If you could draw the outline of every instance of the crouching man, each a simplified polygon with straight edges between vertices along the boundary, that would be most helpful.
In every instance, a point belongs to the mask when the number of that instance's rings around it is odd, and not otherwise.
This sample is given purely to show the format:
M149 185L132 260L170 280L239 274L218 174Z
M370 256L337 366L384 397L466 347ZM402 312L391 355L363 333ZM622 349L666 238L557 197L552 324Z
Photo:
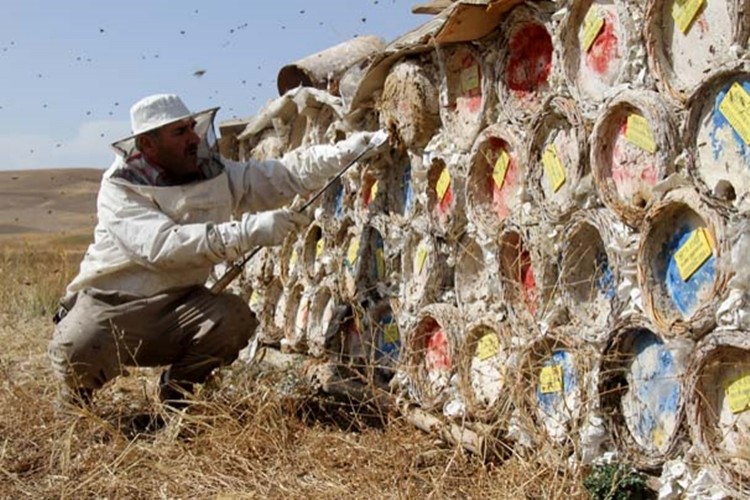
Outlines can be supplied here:
M80 272L68 287L55 320L56 325L48 353L66 401L80 404L88 402L93 392L124 372L125 366L167 366L160 379L160 398L167 403L177 403L216 368L233 362L249 340L258 322L242 298L228 293L213 294L204 286L214 264L234 260L256 246L280 245L288 234L309 223L309 216L284 207L298 194L305 196L321 188L329 178L383 139L380 133L359 132L334 145L321 145L287 154L281 160L234 162L221 157L212 145L213 121L218 108L191 113L178 96L162 93L141 99L130 110L133 135L113 144L118 157L104 175L97 200L98 221L93 240L80 264Z

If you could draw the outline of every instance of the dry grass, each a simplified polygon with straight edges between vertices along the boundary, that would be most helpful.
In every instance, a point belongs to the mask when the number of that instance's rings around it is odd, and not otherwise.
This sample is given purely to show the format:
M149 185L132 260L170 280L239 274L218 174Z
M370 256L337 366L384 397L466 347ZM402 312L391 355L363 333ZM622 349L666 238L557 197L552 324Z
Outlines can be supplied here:
M136 370L97 393L92 411L55 410L55 389L45 354L52 327L49 316L62 289L76 271L81 249L71 252L59 246L0 249L0 274L4 285L0 297L0 465L0 498L249 498L262 497L311 498L330 497L379 498L459 497L464 498L583 498L580 478L572 476L557 463L542 463L516 457L501 463L484 463L459 448L438 442L393 415L374 420L342 409L299 387L293 373L273 372L237 363L222 373L222 377L204 385L186 413L167 413L155 402L155 370ZM144 414L165 416L168 426L155 433L138 433L138 418Z

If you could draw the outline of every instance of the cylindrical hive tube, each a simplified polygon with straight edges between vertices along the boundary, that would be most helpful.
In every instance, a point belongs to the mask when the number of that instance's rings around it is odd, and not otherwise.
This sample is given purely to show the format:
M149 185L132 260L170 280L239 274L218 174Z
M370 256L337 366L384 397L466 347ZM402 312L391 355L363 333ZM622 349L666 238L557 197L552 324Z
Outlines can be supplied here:
M301 256L302 264L302 268L305 279L315 283L326 275L331 273L333 268L333 259L330 251L331 241L326 236L322 228L319 224L312 224L306 232L302 241Z
M501 280L495 254L494 248L485 249L477 240L466 234L457 242L456 261L454 272L454 280L457 305L464 315L468 315L472 311L481 311L485 312L503 304Z
M556 96L546 102L542 110L532 124L526 155L528 166L527 183L530 194L541 208L547 220L554 222L561 221L568 217L576 210L589 203L596 195L589 167L589 131L581 115L576 102L568 98Z
M538 338L523 348L518 363L517 379L513 398L516 406L520 411L522 425L531 436L534 443L540 445L545 443L565 446L567 452L575 446L574 438L579 432L587 412L587 378L592 366L593 353L572 337L573 330L557 330L551 334Z
M313 356L318 357L324 356L327 352L329 339L330 330L338 309L337 296L330 284L324 284L315 288L311 298L307 336L307 344L309 353Z
M577 212L564 230L562 249L561 278L561 292L571 315L572 323L580 325L588 331L580 333L583 338L599 338L598 333L608 325L618 311L616 288L620 280L620 267L623 263L619 255L612 250L613 234L617 226L622 224L608 209L593 209Z
M452 287L452 274L447 262L447 255L440 249L437 240L432 234L413 231L408 237L402 255L400 293L401 304L403 309L416 312L428 304L437 300L445 289Z
M526 161L523 140L512 128L501 125L493 125L480 134L471 151L469 172L466 184L466 199L467 217L480 231L491 237L497 234L504 220L516 212L523 202L526 168Z
M496 86L498 98L499 116L503 119L514 118L526 118L538 112L542 104L553 91L552 81L558 71L555 62L549 8L523 2L507 14L498 29L500 36L498 41L499 55L496 73Z
M609 430L618 449L624 457L638 467L654 469L678 453L684 434L682 427L685 400L683 382L691 344L682 338L677 346L666 342L646 319L632 317L618 323L610 335L600 359L598 391L602 413L607 417Z
M638 253L638 281L644 297L646 311L658 327L671 335L685 335L699 337L714 327L716 310L726 290L727 272L721 264L724 255L729 255L726 247L724 231L725 223L721 214L707 205L691 187L669 192L662 201L653 206L645 218Z
M372 378L376 384L384 385L389 382L399 364L402 346L402 340L398 322L390 303L386 300L379 303L368 309L366 319L369 340L371 344L369 357Z
M367 294L375 291L377 283L384 282L387 276L385 240L380 231L373 225L361 226L354 225L350 228L349 235L344 247L344 251L339 274L343 281L341 291L342 295L348 299L353 299L359 295Z
M750 460L748 456L750 433L750 414L748 410L750 403L750 339L746 331L717 330L703 339L696 349L691 367L687 392L687 413L692 441L699 453L700 458L718 472L723 485L731 487L738 498L747 497L750 492Z
M266 285L251 296L250 305L251 309L255 312L259 321L260 338L263 343L274 344L280 341L283 336L283 329L279 329L275 322L275 314L277 307L283 309L282 297L283 295L283 286L280 279L275 278Z
M645 66L645 47L640 33L643 17L640 4L627 0L575 0L569 4L568 13L563 22L561 33L562 55L566 80L576 99L587 112L595 109L602 103L613 88L619 85L631 83Z
M672 113L655 92L643 90L635 91L628 90L619 93L617 97L608 103L596 121L591 137L590 164L598 190L603 202L631 226L638 227L646 211L654 199L653 186L673 172L676 143L676 132L671 117Z
M750 192L750 128L742 114L742 102L750 102L750 63L741 68L717 72L708 79L694 92L689 101L689 112L683 135L686 143L694 154L688 156L688 170L701 192L724 201L736 201L738 205L747 203Z
M491 78L490 67L485 63L481 53L470 44L458 44L438 48L437 52L441 73L440 96L440 116L445 130L451 138L455 147L462 151L468 151L487 120L488 107L492 101Z
M500 422L509 416L512 410L510 394L514 380L515 357L513 351L510 327L507 322L497 322L494 316L472 321L467 327L461 343L457 366L459 381L459 391L466 405L468 415L474 419L487 422Z
M395 132L400 141L408 148L419 149L426 145L440 126L440 115L439 96L437 84L438 75L436 66L423 61L423 59L407 59L395 64L390 70L385 80L381 97L378 104L381 127Z
M291 287L285 306L285 319L284 338L282 341L282 345L291 350L297 352L306 352L306 341L309 316L310 296L303 283L299 282Z
M646 40L650 62L661 90L663 94L680 103L684 102L706 75L723 63L738 59L737 51L732 49L733 45L744 48L747 42L750 25L750 0L736 0L676 3L666 0L649 0L644 33Z
M466 178L456 165L447 165L443 159L435 158L429 168L426 186L426 209L431 228L437 235L446 236L461 234L465 225L464 203Z
M421 310L415 322L408 331L408 347L405 352L403 366L408 374L415 401L426 410L439 409L448 396L449 385L456 368L455 363L458 353L458 342L462 328L461 317L457 309L447 304L433 304Z
M301 262L301 243L298 233L290 233L282 244L280 252L280 276L282 283L286 285L296 280L300 274Z

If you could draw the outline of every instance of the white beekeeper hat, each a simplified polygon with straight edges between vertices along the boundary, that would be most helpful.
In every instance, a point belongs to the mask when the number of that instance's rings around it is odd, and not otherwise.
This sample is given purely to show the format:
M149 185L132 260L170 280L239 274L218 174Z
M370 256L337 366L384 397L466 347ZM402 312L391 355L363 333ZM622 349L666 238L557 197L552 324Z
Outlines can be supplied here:
M155 94L144 98L135 103L130 110L132 135L114 142L111 146L126 156L130 155L135 148L135 138L139 135L187 118L192 118L196 120L195 132L201 137L205 136L208 129L213 122L214 117L219 107L210 108L199 112L192 113L178 96L173 94Z

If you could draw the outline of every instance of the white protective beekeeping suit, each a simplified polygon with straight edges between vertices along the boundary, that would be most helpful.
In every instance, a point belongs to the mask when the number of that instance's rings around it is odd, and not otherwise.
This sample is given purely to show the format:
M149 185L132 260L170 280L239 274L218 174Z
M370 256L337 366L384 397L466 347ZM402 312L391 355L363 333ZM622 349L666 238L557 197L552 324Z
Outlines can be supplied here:
M197 132L203 141L198 154L209 179L176 186L157 186L134 182L126 174L145 160L132 149L133 141L124 149L120 143L118 157L104 174L97 202L98 221L93 242L89 247L81 264L80 271L67 290L69 296L85 288L122 291L145 297L173 288L204 284L215 264L236 258L257 245L266 245L279 239L274 232L290 230L274 224L273 211L289 203L298 194L305 196L322 187L326 181L362 153L383 142L382 133L357 133L335 145L320 145L289 153L279 160L236 162L221 158L212 146L212 125L216 108L195 115Z

